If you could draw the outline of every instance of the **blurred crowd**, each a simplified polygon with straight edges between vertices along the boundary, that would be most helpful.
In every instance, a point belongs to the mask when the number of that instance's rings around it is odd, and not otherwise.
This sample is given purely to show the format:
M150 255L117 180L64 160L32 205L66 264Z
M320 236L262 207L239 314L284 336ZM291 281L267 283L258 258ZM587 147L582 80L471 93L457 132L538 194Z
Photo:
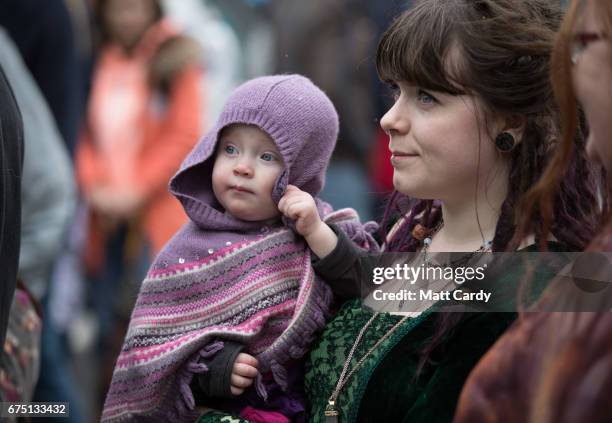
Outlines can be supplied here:
M12 303L0 375L0 386L4 401L70 402L70 417L61 421L87 422L97 421L138 289L152 259L187 218L178 202L166 192L168 180L217 114L232 89L247 79L264 74L299 73L309 77L331 97L341 118L339 141L330 166L322 198L337 208L351 206L358 211L363 221L380 218L382 198L392 190L392 169L388 161L387 140L377 121L391 101L375 74L373 52L381 32L410 1L322 0L298 1L276 0L0 0L0 65L20 111L23 130L23 163L21 192L11 194L22 201L17 295L2 299L5 310ZM19 115L3 114L3 124L19 121Z

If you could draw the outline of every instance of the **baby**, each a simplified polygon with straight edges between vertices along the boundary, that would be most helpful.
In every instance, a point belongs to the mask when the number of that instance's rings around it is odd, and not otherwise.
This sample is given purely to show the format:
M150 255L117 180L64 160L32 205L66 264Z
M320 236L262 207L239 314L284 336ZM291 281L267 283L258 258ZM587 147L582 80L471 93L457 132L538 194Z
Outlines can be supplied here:
M298 75L279 75L254 79L237 88L229 98L216 124L189 155L170 184L170 190L181 202L190 220L174 237L158 256L141 288L121 354L118 359L103 414L103 421L151 419L193 422L197 416L196 406L202 405L237 414L251 421L306 421L306 412L302 389L302 358L328 316L332 297L329 287L315 276L310 263L310 252L303 238L294 231L292 221L282 217L277 205L285 193L298 189L309 194L320 218L337 227L362 248L374 251L378 247L353 210L347 209L333 212L330 206L318 198L338 131L337 113L327 96L306 78Z

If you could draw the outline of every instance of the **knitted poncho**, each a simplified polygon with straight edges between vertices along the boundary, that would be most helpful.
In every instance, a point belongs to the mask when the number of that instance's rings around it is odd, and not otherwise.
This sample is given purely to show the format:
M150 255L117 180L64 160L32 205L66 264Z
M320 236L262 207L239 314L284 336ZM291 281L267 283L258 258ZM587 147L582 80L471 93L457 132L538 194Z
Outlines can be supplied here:
M306 78L294 74L254 79L239 87L230 97L216 125L193 150L171 182L170 189L181 202L191 220L170 242L159 255L142 285L122 350L118 359L102 417L102 421L195 421L194 400L189 385L194 375L208 370L199 358L213 355L223 347L223 339L238 341L247 345L247 351L258 358L260 374L271 372L275 382L285 389L285 364L304 355L316 333L325 324L332 298L329 288L315 276L310 264L310 252L303 240L291 230L291 223L285 220L270 226L240 220L226 213L214 198L211 185L211 175L216 143L222 128L234 123L253 124L267 132L276 144L283 158L284 168L273 189L272 196L277 203L289 182L316 197L322 188L325 171L337 136L338 124L336 112L328 98ZM368 232L374 228L361 225L355 212L349 209L332 212L329 205L316 198L319 213L329 223L335 223L363 248L375 250L377 245ZM263 384L257 383L258 393L265 398Z

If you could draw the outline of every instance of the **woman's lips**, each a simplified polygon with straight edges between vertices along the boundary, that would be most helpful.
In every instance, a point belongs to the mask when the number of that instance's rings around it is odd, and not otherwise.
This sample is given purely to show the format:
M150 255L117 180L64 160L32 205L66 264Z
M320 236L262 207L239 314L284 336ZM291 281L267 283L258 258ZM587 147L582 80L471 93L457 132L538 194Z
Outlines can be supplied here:
M392 152L391 159L391 164L395 167L405 162L415 158L419 156L418 154L401 152Z

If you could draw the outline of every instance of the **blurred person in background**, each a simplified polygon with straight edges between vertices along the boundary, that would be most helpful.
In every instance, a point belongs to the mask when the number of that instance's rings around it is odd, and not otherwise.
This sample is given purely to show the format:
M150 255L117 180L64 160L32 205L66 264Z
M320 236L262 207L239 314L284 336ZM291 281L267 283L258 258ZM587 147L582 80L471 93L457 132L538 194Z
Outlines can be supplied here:
M21 194L22 201L20 254L18 275L23 284L19 288L12 306L9 333L1 363L14 377L14 392L11 401L31 401L38 374L40 355L41 316L38 307L48 288L52 267L62 247L64 234L75 203L75 187L70 159L66 147L56 126L55 121L38 86L30 74L11 38L0 25L0 61L10 82L23 117L25 144ZM56 364L52 362L43 363L43 369L52 370ZM73 415L77 413L73 406Z
M275 1L267 0L205 0L208 7L215 7L222 13L226 21L233 29L240 44L239 78L243 81L255 77L275 73L275 59L274 52L280 40L274 29L274 18L271 13L271 8ZM291 11L291 17L299 14L299 5L303 2L292 1L285 2L297 8Z
M0 62L10 83L22 114L25 140L21 198L22 202L22 217L19 265L18 275L38 301L41 301L47 290L51 268L62 246L62 241L69 219L72 215L75 203L75 187L71 162L66 148L45 100L23 61L11 38L0 25Z
M55 119L60 133L69 151L73 153L82 116L83 102L82 86L83 82L71 19L64 0L0 0L0 24L7 30L17 47L29 71L38 85Z
M76 141L76 133L84 114L93 59L93 50L91 26L91 6L88 0L64 0L50 2L35 13L27 14L21 18L31 26L39 25L41 19L47 23L38 30L27 51L37 51L48 56L49 66L62 65L61 72L43 72L38 75L38 86L50 85L60 92L70 113L55 113L50 122L43 117L47 114L41 108L31 112L38 118L26 118L26 154L24 175L28 175L28 163L30 149L38 154L34 171L29 172L39 179L35 192L29 194L32 211L28 212L24 201L24 213L29 215L29 226L40 228L29 235L29 248L22 247L22 254L27 253L29 265L39 269L38 285L45 288L42 298L43 322L40 357L40 373L33 400L41 402L66 402L70 404L70 417L47 418L51 421L60 420L67 423L88 421L88 397L93 388L90 376L83 379L78 378L88 366L83 364L80 353L68 335L69 329L80 323L79 312L83 309L85 284L81 271L66 272L66 261L80 262L70 242L69 235L78 227L76 211L75 181L72 163L54 159L60 153L49 150L64 149L67 144L72 155ZM58 137L67 141L61 143L46 141L49 156L37 148L40 140L28 141L28 120L37 123L40 128L29 131L50 139ZM70 139L65 132L58 132L58 128L70 128ZM40 224L46 216L50 217L46 227ZM35 207L45 201L50 202L46 207ZM53 259L50 268L45 266L47 259ZM53 50L57 51L56 62L50 59L54 57ZM31 286L30 277L23 277ZM45 185L54 188L46 190L42 189ZM71 225L59 223L63 219ZM51 193L56 197L50 203ZM33 292L40 299L39 292ZM32 264L32 257L37 257Z
M240 44L236 30L229 24L216 6L207 0L163 0L162 5L170 18L181 25L187 35L198 41L203 48L206 77L202 82L206 105L203 109L204 115L204 122L212 122L216 121L229 94L237 87L244 77L242 61L244 57L243 48Z
M29 401L38 370L35 355L38 349L40 326L40 322L33 308L33 304L23 287L17 280L18 263L20 243L21 211L21 180L24 151L24 137L22 119L18 105L2 66L0 66L0 268L2 272L0 283L0 364L0 402Z
M100 38L100 50L94 69L91 93L83 132L77 147L76 164L78 183L89 211L84 256L86 272L92 283L92 299L99 325L98 350L102 356L99 400L103 400L138 286L129 287L125 280L141 281L150 262L169 238L186 222L187 218L180 205L167 191L168 180L177 171L182 159L192 148L203 130L200 82L203 77L199 45L184 36L164 17L160 3L155 0L99 0L96 5L96 16ZM125 314L121 320L117 314L122 305Z
M1 60L13 87L23 115L26 142L24 162L22 196L22 220L19 277L31 292L35 302L41 302L44 317L41 339L40 326L31 325L32 319L39 319L35 312L28 309L27 296L17 293L13 306L21 316L16 320L11 315L11 326L24 330L14 337L13 341L23 340L9 349L31 360L21 373L22 377L23 400L66 402L71 403L71 414L68 421L82 421L81 404L70 369L70 361L74 358L65 345L66 340L52 321L49 300L59 282L64 281L53 277L58 255L64 251L67 223L72 219L75 202L75 185L71 161L68 153L73 151L85 98L86 67L80 62L89 61L90 48L84 52L78 46L90 45L81 30L76 43L71 10L79 8L85 12L83 22L87 20L87 0L53 0L42 2L34 0L3 0L0 12L0 24L8 31L0 38ZM39 358L41 371L33 398L30 391L36 381ZM67 298L62 298L62 308L66 309Z

